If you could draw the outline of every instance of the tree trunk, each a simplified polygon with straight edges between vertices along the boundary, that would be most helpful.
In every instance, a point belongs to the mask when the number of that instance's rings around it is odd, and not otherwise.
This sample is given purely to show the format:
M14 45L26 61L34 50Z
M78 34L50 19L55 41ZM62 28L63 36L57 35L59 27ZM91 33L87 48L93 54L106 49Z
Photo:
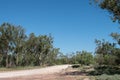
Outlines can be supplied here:
M9 66L8 59L8 54L6 52L6 68L10 67Z
M17 53L16 60L16 66L18 66L18 55Z

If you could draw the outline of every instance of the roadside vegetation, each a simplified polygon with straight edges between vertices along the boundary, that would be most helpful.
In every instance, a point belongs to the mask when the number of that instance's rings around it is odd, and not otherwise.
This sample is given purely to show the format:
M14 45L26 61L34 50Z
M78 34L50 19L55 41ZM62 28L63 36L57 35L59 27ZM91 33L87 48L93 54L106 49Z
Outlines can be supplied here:
M8 23L2 23L4 24L0 25L0 65L1 69L0 70L4 70L4 66L5 67L9 69L12 68L16 69L20 67L37 66L48 66L62 64L73 64L72 67L72 69L78 70L68 73L65 74L70 75L79 75L83 74L89 77L89 79L94 80L120 80L120 34L116 32L111 33L110 35L114 40L114 42L110 42L103 39L104 40L97 40L96 38L95 42L96 46L95 53L84 51L78 51L71 53L67 54L61 53L59 48L54 47L53 44L54 41L52 36L50 35L40 35L36 36L33 32L28 35L25 34L25 30L24 28L20 26L16 26ZM113 23L114 22L118 22L119 25L120 23L120 0L89 0L93 2L94 3L95 2L100 8L105 10L109 12L111 15Z
M104 39L102 40L97 40L95 41L97 45L95 53L96 53L96 57L95 58L96 64L94 68L94 71L90 73L92 73L92 75L97 75L97 77L95 77L95 80L120 80L120 33L116 32L113 32L109 35L114 39L114 42L105 41ZM110 18L111 18L113 22L120 24L120 0L89 0L93 3L95 2L96 5L105 11L106 11L110 14Z

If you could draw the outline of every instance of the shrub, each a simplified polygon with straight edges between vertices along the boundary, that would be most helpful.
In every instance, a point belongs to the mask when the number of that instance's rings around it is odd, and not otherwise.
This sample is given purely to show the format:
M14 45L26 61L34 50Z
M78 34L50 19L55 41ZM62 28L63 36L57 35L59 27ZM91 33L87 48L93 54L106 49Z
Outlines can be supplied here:
M94 67L95 70L88 73L91 75L99 75L106 74L111 75L120 74L120 70L119 66L108 66L102 65L104 66L98 66Z
M94 79L97 80L120 80L120 75L115 75L111 76L104 74L100 76L98 76Z

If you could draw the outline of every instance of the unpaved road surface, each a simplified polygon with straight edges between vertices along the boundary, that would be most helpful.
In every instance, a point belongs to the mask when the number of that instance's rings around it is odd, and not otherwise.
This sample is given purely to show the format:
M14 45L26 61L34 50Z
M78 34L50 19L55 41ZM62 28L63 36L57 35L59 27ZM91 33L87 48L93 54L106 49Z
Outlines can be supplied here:
M5 72L1 72L0 75L0 80L4 80L2 79L9 78L10 80L10 78L21 77L27 76L38 75L42 75L53 74L58 73L65 69L69 66L71 65L56 65L58 66L53 66L39 69L25 70L15 71ZM13 79L11 79L11 80L12 80Z

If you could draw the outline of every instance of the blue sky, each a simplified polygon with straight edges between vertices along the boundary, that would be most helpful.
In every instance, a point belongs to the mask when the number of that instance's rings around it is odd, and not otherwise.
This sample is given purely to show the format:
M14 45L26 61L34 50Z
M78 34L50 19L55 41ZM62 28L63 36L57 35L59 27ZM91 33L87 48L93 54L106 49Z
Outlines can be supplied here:
M95 6L89 5L89 0L0 0L0 24L2 24L4 22L8 22L15 25L20 25L25 28L26 32L26 34L31 34L29 33L34 32L36 35L47 34L51 33L54 38L54 46L61 49L61 52L66 53L74 52L77 51L86 50L92 52L94 52L95 48L95 45L94 40L97 39L103 39L103 38L107 40L112 41L112 38L108 35L112 32L119 32L119 28L118 30L119 25L116 23L114 23L111 21L108 13L102 10Z

